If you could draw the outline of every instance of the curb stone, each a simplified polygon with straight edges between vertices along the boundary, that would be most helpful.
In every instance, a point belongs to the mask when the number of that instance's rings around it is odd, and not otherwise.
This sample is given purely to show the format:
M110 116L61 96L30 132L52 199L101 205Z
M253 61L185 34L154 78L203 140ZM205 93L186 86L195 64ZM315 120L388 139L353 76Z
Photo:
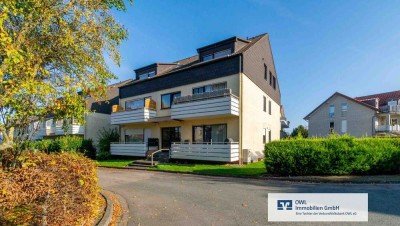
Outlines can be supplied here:
M106 199L106 206L105 213L104 213L102 218L101 219L96 225L102 226L105 225L109 225L112 219L113 213L113 203L111 199L108 195L105 190L101 190L103 191L100 191L101 195Z

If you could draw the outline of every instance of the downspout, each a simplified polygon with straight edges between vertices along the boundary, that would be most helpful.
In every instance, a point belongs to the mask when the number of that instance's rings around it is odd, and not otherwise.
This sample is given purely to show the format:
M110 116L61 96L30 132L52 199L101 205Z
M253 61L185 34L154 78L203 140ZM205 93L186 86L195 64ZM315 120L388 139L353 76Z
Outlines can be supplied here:
M242 54L240 54L239 57L239 165L242 165L243 163L243 120L243 88L242 69Z

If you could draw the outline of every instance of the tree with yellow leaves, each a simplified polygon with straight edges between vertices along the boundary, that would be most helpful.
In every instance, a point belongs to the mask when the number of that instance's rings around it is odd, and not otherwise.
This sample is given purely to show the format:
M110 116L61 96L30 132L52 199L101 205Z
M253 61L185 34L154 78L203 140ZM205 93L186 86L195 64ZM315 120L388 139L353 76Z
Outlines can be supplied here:
M11 152L15 159L18 155L19 149L18 144L29 138L29 126L33 119L40 120L50 114L57 120L61 119L76 120L80 123L84 123L85 105L85 97L89 95L94 98L100 98L104 96L108 81L115 78L106 64L105 55L119 65L120 58L118 47L123 40L127 38L127 31L123 26L116 22L110 10L124 11L126 7L123 0L3 0L0 4L0 132L2 136L0 143L0 153Z

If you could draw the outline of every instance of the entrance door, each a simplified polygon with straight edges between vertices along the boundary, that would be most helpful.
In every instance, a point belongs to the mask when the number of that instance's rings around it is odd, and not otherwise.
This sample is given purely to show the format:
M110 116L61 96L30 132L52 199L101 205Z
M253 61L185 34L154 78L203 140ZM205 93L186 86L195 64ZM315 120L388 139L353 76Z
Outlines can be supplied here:
M169 127L165 128L161 128L162 142L162 148L170 148L173 141L174 142L180 142L181 140L180 127Z

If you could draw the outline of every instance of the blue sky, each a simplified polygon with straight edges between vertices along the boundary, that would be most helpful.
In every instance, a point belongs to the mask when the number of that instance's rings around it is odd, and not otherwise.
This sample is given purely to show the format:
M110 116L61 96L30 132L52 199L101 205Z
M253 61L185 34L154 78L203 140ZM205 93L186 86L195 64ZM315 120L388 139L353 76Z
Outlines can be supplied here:
M133 5L124 13L119 12L115 13L117 20L129 30L129 39L123 43L120 50L122 58L121 67L116 67L110 63L111 70L122 80L134 77L133 69L157 62L171 62L194 55L197 48L233 36L250 37L263 33L269 33L284 106L287 118L292 122L289 131L299 124L308 125L302 118L333 93L338 91L351 96L356 96L391 91L400 89L400 1L376 1L347 0L343 1L317 0L309 1L290 0L280 1L258 0L189 0L135 0Z

